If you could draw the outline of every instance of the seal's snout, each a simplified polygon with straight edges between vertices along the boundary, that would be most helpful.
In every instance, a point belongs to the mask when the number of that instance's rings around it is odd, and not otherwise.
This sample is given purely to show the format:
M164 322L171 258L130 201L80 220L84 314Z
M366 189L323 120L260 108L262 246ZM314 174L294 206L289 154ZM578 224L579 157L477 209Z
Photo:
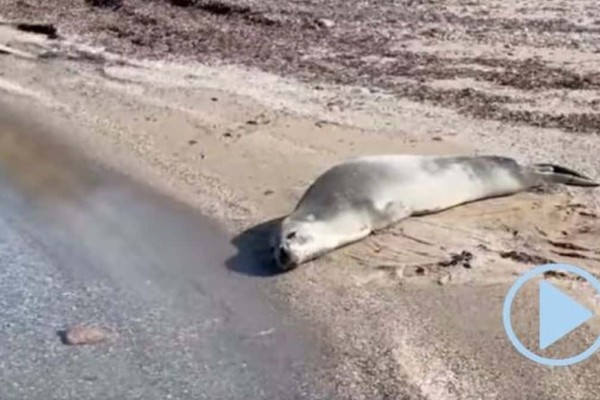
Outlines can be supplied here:
M289 253L282 245L279 249L278 257L279 263L282 266L290 264L291 260Z
M290 251L286 247L282 245L277 248L275 257L278 268L282 270L289 270L293 269L296 265L295 259L291 256Z
M306 238L301 229L303 226L296 221L289 218L283 221L280 227L273 238L272 245L273 257L278 268L282 271L288 271L294 269L302 263L306 252Z

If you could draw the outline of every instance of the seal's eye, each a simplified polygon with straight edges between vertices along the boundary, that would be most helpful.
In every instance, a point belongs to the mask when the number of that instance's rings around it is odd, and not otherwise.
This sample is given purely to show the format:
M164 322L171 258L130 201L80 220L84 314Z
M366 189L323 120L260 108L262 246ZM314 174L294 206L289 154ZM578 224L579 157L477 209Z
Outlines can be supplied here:
M286 235L286 239L292 239L296 237L296 233L297 232L293 231L291 232Z

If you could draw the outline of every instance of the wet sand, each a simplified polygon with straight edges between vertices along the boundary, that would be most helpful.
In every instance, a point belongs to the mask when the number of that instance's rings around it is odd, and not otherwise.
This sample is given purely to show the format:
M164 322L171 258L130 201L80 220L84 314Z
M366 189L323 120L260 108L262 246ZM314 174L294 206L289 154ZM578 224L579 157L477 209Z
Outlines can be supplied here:
M219 224L185 204L75 153L77 149L57 141L61 137L43 122L50 111L37 106L35 115L22 107L24 101L6 94L0 102L0 221L2 236L0 243L0 301L2 374L0 378L2 398L62 398L75 395L79 398L134 398L323 399L330 398L324 380L327 370L315 333L288 315L267 289L230 271L253 265L253 258L242 259ZM85 349L63 346L58 332L76 323L96 325L111 331L111 340ZM66 122L61 129L79 129Z

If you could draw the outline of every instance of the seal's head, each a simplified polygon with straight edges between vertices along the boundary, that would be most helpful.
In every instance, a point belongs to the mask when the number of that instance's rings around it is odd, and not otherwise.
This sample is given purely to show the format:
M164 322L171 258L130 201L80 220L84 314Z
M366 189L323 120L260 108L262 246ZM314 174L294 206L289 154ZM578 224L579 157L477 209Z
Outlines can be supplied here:
M285 270L290 270L305 262L315 258L332 248L334 244L330 242L327 232L327 224L313 219L301 220L297 220L287 217L281 224L279 230L275 232L274 239L272 243L273 256L278 268Z

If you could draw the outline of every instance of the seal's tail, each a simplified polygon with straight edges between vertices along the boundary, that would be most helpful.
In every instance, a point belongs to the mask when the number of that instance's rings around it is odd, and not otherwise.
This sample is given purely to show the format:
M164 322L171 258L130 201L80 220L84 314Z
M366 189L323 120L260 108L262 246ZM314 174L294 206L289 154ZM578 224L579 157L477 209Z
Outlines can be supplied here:
M573 170L557 165L545 163L532 164L530 167L535 177L545 183L558 183L572 186L595 187L600 186L600 183L593 181L592 179Z

